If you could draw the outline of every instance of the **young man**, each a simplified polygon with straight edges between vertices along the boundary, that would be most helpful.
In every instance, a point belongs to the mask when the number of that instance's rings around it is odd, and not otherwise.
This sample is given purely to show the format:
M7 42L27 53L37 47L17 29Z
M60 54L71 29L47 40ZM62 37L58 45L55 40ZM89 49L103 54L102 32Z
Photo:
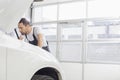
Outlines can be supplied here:
M48 51L49 53L49 50L47 42L41 31L42 30L38 27L32 27L29 22L30 21L28 21L24 18L23 18L19 21L18 26L19 30L23 36L24 35L25 35L26 41L30 43L31 44L38 46ZM21 36L21 38L22 38L22 37Z

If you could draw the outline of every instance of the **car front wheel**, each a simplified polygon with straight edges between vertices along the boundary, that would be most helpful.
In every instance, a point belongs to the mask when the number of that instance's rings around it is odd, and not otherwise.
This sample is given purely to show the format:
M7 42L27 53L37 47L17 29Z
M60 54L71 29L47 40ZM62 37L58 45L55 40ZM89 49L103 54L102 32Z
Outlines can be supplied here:
M56 80L50 76L46 75L34 75L31 80Z

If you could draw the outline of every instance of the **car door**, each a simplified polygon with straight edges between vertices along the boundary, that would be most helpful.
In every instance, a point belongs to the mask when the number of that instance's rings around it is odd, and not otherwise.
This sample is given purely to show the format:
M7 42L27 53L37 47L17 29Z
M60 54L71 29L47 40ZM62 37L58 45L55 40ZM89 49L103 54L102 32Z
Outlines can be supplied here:
M0 80L6 80L6 48L1 46L0 47Z

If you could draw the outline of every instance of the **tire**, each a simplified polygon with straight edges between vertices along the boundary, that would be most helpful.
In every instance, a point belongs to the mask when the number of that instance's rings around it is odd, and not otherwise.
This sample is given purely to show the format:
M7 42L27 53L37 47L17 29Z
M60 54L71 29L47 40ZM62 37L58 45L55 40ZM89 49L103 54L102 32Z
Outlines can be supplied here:
M31 80L56 80L50 76L44 75L34 75Z

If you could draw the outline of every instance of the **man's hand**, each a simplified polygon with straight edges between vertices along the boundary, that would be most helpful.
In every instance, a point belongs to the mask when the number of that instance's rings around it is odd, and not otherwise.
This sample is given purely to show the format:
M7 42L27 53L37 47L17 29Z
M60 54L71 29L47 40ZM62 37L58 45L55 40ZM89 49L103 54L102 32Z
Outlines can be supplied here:
M21 35L20 34L19 40L23 40L23 36Z

